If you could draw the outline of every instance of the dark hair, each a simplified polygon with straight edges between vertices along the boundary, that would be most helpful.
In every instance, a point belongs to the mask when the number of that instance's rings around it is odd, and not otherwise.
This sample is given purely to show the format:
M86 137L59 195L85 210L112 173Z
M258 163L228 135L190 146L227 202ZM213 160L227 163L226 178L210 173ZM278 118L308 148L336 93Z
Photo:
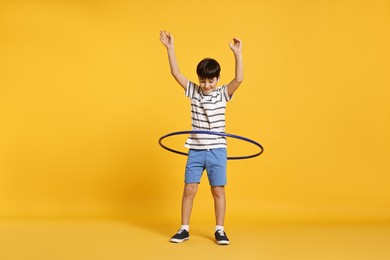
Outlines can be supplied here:
M215 60L210 58L206 58L202 60L201 60L197 66L197 74L199 78L206 79L211 79L215 77L219 78L221 68L220 67L219 63Z

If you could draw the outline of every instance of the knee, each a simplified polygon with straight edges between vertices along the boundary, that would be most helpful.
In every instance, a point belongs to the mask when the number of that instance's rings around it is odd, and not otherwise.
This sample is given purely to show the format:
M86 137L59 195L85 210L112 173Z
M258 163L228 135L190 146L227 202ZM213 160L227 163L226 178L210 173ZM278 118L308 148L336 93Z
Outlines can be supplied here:
M214 198L223 198L225 195L225 190L224 186L213 186L215 187L211 187L212 194Z
M184 191L184 196L189 197L193 197L195 196L197 192L198 184L185 184Z

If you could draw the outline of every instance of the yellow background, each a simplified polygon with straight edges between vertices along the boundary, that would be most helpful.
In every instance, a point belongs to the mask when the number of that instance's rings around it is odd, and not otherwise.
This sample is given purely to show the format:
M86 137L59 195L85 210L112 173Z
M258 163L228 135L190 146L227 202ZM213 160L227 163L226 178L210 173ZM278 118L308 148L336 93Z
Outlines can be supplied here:
M261 221L390 221L390 99L390 1L351 0L325 1L281 0L253 1L177 1L9 1L2 0L0 8L0 218L165 218L178 224L185 157L167 152L159 147L157 139L168 132L190 129L189 103L181 89L170 75L165 49L159 40L159 30L165 29L173 33L181 71L191 79L196 80L195 67L201 58L210 56L218 60L222 67L221 82L226 84L234 75L234 60L228 44L233 36L243 40L245 79L227 110L227 132L242 135L262 143L265 148L264 154L254 159L229 162L227 194L228 204L227 223L252 218ZM213 221L212 201L207 181L204 177L194 208L193 218ZM229 152L239 154L247 150L232 142Z

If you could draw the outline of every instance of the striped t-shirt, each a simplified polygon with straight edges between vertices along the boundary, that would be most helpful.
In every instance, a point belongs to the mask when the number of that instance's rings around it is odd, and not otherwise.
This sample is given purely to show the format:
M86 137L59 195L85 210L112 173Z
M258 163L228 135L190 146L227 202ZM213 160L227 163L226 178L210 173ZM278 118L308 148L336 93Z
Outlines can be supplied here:
M225 132L225 120L226 104L232 98L228 94L227 86L225 85L216 88L212 93L204 94L200 87L191 81L188 81L185 93L187 97L189 97L191 101L191 108L192 130L196 130L220 132ZM206 134L191 134L185 143L185 147L193 149L203 149L226 148L227 146L225 137L221 136Z

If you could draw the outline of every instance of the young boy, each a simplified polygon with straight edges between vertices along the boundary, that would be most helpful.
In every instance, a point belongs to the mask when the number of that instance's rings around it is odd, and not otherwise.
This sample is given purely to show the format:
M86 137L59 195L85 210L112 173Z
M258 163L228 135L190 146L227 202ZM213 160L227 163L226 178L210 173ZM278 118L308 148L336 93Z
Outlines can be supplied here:
M186 96L191 98L192 130L206 130L220 132L225 132L225 114L226 104L240 85L243 79L242 44L239 39L233 37L233 43L229 42L230 48L233 52L235 59L235 77L229 84L217 87L220 77L220 66L216 60L208 58L204 59L197 65L197 72L199 85L187 79L180 71L176 58L174 48L174 40L171 34L165 31L160 31L160 41L163 43L167 50L171 74L185 91ZM227 153L226 152L226 139L220 136L203 134L189 135L185 145L189 150L185 174L185 183L182 197L181 214L181 227L177 233L170 239L171 242L179 243L189 239L189 224L193 203L203 171L206 169L212 194L214 201L214 205L216 221L215 238L217 244L226 245L230 242L224 230L224 223L226 204L225 194Z

